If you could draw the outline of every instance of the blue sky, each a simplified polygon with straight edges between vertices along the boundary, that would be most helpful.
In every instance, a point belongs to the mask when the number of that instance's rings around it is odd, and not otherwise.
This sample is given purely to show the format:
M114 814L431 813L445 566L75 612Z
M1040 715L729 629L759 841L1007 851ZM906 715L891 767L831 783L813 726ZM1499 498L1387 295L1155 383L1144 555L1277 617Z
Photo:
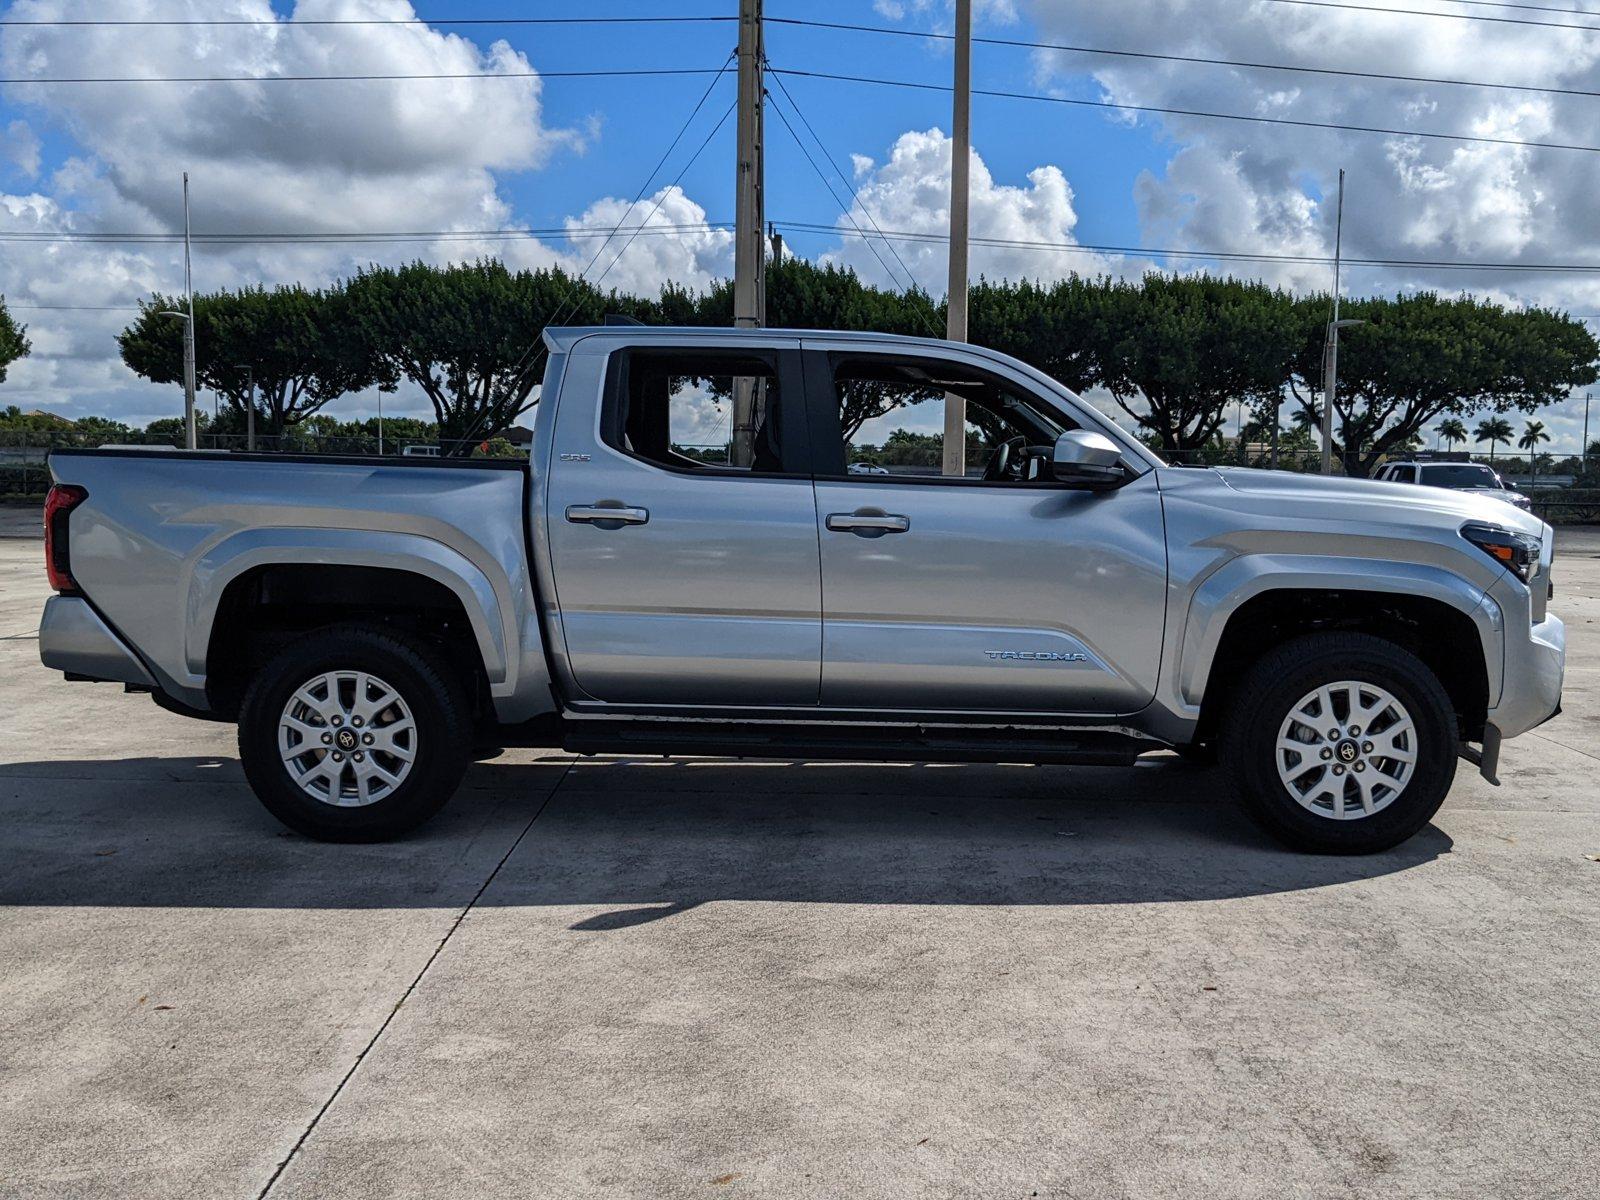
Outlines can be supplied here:
M614 225L706 85L705 76L631 78L245 84L0 87L0 232L172 231L178 228L178 172L193 172L195 229L251 232L543 228ZM1266 126L979 97L974 98L974 234L1030 240L1324 256L1332 250L1331 184L1340 165L1351 170L1344 245L1347 255L1485 261L1600 261L1600 155ZM733 15L735 0L521 4L498 0L298 0L0 0L8 19L231 16L323 18L423 16L425 28L96 29L0 27L0 75L224 74L718 67L736 41L735 25L449 26L448 17ZM1291 5L1275 0L979 0L978 36L1600 91L1600 34ZM978 44L974 86L1125 103L1587 144L1595 127L1593 99L1060 54ZM0 290L31 328L36 351L0 390L0 402L141 418L168 409L171 397L127 374L111 340L126 314L85 311L180 286L180 261L173 247L0 243ZM854 216L889 228L939 233L948 174L949 95L787 76L785 85L861 194ZM769 0L768 55L774 66L945 83L952 68L948 41L784 25L789 16L942 33L951 27L949 0ZM370 260L501 252L516 265L584 265L595 244L556 237L484 246L200 247L194 271L198 290L294 278L323 282ZM1351 293L1432 287L1600 314L1600 271L1586 275L1362 268L1347 273ZM727 236L704 231L638 239L606 283L652 291L668 278L701 287L728 270ZM769 110L766 211L773 221L842 226L841 208ZM733 123L729 121L662 204L660 222L732 219ZM1138 275L1159 257L974 247L973 274L1057 277L1073 269ZM876 283L885 273L854 238L787 229L794 251L853 266ZM733 98L730 71L655 184L648 205ZM1297 290L1327 288L1326 266L1277 262L1233 268ZM905 269L930 290L943 290L943 247L900 244ZM1463 13L1453 0L1363 0L1379 6ZM1557 437L1576 442L1582 406L1550 415Z

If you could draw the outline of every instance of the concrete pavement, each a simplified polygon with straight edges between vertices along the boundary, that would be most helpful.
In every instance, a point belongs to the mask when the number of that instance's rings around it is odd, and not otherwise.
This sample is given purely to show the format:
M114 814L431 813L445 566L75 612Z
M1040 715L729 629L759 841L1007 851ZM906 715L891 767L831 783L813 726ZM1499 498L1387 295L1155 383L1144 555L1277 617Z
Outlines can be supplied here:
M1568 536L1558 558L1558 602L1572 638L1566 713L1506 749L1500 790L1464 771L1434 826L1391 854L1356 860L1297 857L1264 841L1221 796L1215 774L1165 758L1131 769L581 760L517 751L474 768L460 797L417 837L386 847L325 847L283 832L243 786L228 727L185 721L110 686L68 685L39 666L33 631L45 591L37 544L26 531L0 544L0 1196L457 1196L1592 1196L1600 1169L1600 861L1600 595L1600 535Z

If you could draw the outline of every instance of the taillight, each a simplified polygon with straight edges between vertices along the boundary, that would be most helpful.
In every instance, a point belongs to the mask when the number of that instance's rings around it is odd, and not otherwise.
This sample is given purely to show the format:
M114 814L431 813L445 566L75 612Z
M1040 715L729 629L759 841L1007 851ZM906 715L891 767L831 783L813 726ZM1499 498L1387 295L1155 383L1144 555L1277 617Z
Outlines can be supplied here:
M75 593L79 590L70 573L69 534L69 518L72 510L87 499L88 493L84 488L73 485L54 484L48 491L44 509L45 554L48 579L51 587L60 594Z

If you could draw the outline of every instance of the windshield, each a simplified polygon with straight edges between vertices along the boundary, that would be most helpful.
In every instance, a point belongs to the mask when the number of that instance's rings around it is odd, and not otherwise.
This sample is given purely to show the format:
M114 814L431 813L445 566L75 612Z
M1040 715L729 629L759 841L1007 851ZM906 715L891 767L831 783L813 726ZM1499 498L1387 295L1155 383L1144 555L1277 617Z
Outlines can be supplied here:
M1500 489L1504 486L1497 475L1491 468L1478 464L1445 464L1441 465L1426 465L1422 467L1421 481L1426 484L1450 488L1491 488Z

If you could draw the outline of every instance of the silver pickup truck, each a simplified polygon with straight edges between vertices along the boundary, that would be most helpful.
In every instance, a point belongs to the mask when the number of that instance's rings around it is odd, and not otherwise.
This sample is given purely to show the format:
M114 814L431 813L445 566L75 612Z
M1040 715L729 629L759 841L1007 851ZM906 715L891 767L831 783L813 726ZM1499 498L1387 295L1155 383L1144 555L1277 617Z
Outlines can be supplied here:
M389 838L417 826L449 799L470 759L507 745L563 747L570 752L871 760L1121 764L1163 749L1220 761L1235 794L1270 833L1311 852L1358 853L1390 847L1421 829L1443 801L1463 756L1493 781L1500 744L1558 711L1564 664L1564 626L1550 613L1552 529L1507 504L1433 488L1258 471L1172 468L1063 386L1018 361L976 346L875 334L606 326L552 329L529 461L325 458L113 449L56 452L46 518L51 597L40 633L42 661L73 679L120 682L178 714L237 723L241 761L258 796L282 822L312 837L349 842ZM967 430L963 470L942 465L939 434L949 416Z

